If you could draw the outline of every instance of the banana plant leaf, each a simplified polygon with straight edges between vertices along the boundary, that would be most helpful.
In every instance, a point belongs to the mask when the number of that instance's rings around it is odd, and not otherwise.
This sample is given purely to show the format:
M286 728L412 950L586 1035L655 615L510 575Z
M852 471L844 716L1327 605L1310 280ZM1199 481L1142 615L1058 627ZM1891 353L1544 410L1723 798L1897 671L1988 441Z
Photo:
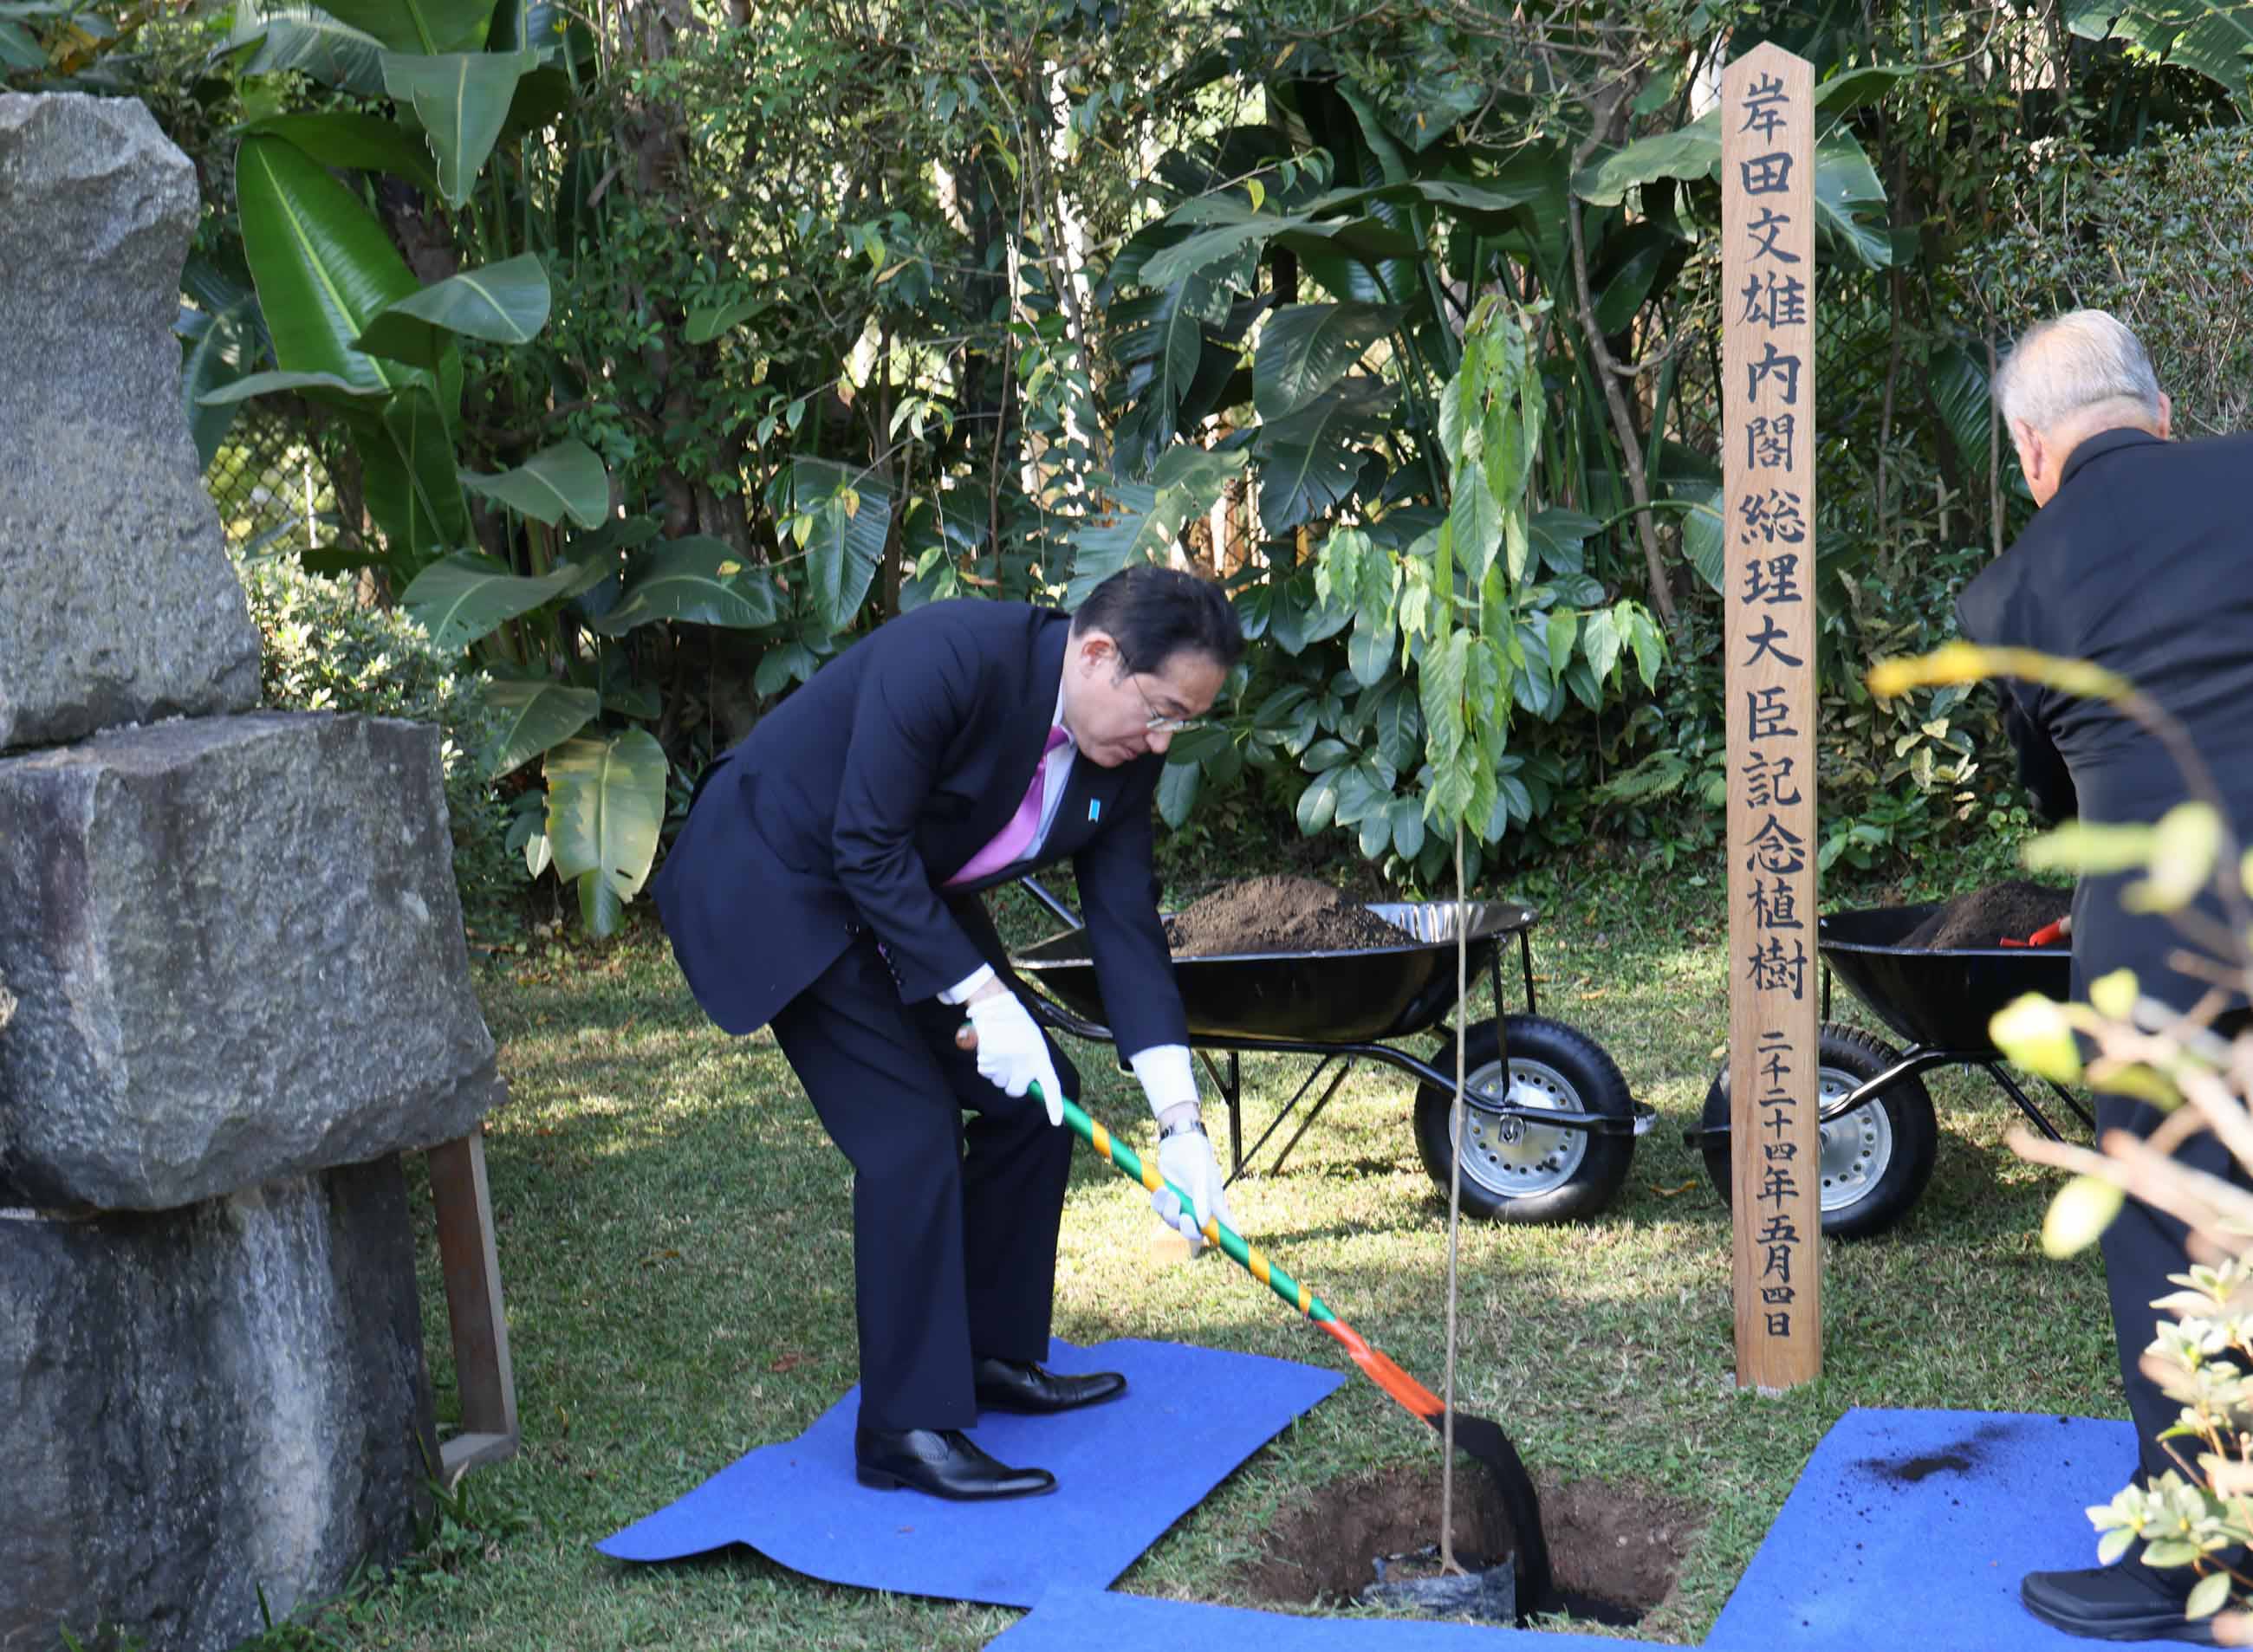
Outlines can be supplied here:
M233 423L240 403L226 402L203 405L202 396L247 378L262 345L251 318L251 306L246 304L211 317L194 312L201 322L184 362L182 392L190 431L197 449L199 470L207 470Z
M768 570L748 565L732 546L714 537L697 535L660 545L638 560L617 602L590 624L600 634L615 636L652 621L673 620L733 629L753 629L776 623L782 617L783 596Z
M549 680L494 679L487 684L483 698L498 716L498 727L480 756L484 774L489 780L508 774L536 756L576 735L600 710L600 697L594 689L573 687Z
M1209 511L1228 479L1242 471L1247 459L1245 451L1219 452L1182 443L1167 450L1158 462L1149 484L1126 483L1116 487L1114 505L1102 524L1081 527L1074 537L1076 554L1066 598L1066 607L1075 609L1102 580L1136 561L1163 561L1187 520Z
M1387 307L1349 303L1286 306L1274 311L1265 325L1255 359L1252 377L1254 402L1262 421L1274 421L1295 414L1322 395L1357 366L1371 343L1389 334L1400 320L1400 310Z
M649 731L635 728L607 737L576 737L550 750L545 766L548 798L547 833L556 875L578 887L582 918L590 932L603 936L614 931L626 903L640 891L653 861L665 812L668 764L662 749Z
M1330 248L1370 264L1413 254L1419 249L1412 236L1375 214L1343 218L1320 218L1310 213L1283 214L1263 212L1231 196L1202 196L1185 203L1168 218L1171 222L1210 226L1152 256L1143 267L1142 277L1149 285L1163 287L1271 240L1297 250Z
M237 152L236 186L243 244L278 365L284 371L332 374L356 390L383 392L430 380L429 375L366 355L352 345L377 313L418 289L418 284L374 215L313 158L279 136L258 135L243 139Z
M566 516L582 530L600 527L610 510L610 477L597 454L575 438L567 438L543 450L512 471L491 475L464 471L459 476L460 484L482 497L492 498L528 517L552 526Z
M477 51L483 46L495 10L489 0L328 0L328 10L340 20L371 35L394 52L431 55Z
M458 552L429 564L409 582L401 599L408 610L424 626L436 645L444 649L464 648L509 621L560 595L582 571L567 561L542 576L519 575L492 557L478 552Z
M2075 34L2091 39L2116 38L2126 41L2170 63L2190 68L2224 87L2244 115L2253 112L2253 3L2219 3L2217 0L2069 0L2066 9L2068 25Z
M341 111L274 115L251 122L243 129L245 134L267 134L285 139L327 167L387 174L402 179L426 192L436 192L436 179L427 149L414 133L394 120L379 115Z
M525 254L482 268L463 272L415 292L381 310L354 343L360 351L435 368L444 348L448 333L506 345L523 344L537 335L547 321L552 296L544 268L536 254Z
M383 97L382 41L318 8L298 0L239 0L225 53L237 55L234 72L242 76L296 73L337 89L367 97Z
M384 52L381 62L386 93L396 101L411 104L422 126L436 161L438 192L450 206L459 207L467 199L501 131L520 80L540 64L538 53L527 51L505 53L471 52L424 56L393 52Z
M1259 516L1264 530L1279 534L1335 506L1350 492L1365 457L1365 450L1398 397L1396 388L1371 377L1357 375L1343 380L1317 401L1288 418L1262 424L1252 445L1259 476Z
M892 502L890 489L873 475L862 475L833 461L800 458L792 465L793 508L813 514L815 521L806 548L809 593L813 612L832 633L847 628L866 599L889 534Z

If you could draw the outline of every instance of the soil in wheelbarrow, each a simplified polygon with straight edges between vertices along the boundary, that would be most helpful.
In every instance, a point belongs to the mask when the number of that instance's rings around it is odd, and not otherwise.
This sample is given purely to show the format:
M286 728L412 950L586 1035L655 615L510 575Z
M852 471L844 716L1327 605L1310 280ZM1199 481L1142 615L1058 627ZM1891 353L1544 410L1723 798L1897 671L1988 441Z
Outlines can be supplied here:
M1266 1531L1259 1554L1225 1579L1228 1598L1332 1607L1349 1604L1376 1579L1376 1560L1384 1558L1390 1579L1437 1573L1436 1563L1412 1558L1436 1542L1440 1493L1440 1467L1433 1463L1396 1467L1367 1477L1324 1486L1282 1509ZM1625 1627L1638 1622L1671 1593L1698 1522L1688 1504L1629 1488L1588 1481L1558 1484L1544 1479L1538 1487L1561 1607L1573 1619ZM1508 1516L1493 1487L1473 1470L1455 1475L1454 1544L1458 1563L1475 1571L1497 1564L1516 1548Z
M1168 948L1175 957L1357 951L1412 944L1416 938L1327 884L1311 879L1273 874L1227 885L1165 920Z
M1968 893L1951 899L1901 941L1904 947L1934 951L1996 947L2004 938L2020 941L2066 915L2071 908L2072 890L2025 880L2012 880Z

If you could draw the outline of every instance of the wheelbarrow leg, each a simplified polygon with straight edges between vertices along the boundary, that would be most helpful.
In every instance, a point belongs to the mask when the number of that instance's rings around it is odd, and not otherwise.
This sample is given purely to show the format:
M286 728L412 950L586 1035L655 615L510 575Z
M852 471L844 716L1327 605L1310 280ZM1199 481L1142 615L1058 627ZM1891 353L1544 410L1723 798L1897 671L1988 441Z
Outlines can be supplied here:
M1315 1067L1247 1152L1236 1154L1237 1162L1224 1185L1231 1185L1245 1174L1245 1162L1256 1160L1257 1154L1280 1127L1289 1119L1313 1085L1336 1060L1340 1064L1329 1084L1298 1130L1283 1148L1270 1168L1271 1175L1279 1173L1286 1158L1335 1093L1353 1065L1353 1057L1334 1052L1322 1054Z
M2074 1113L2083 1127L2093 1134L2096 1127L2091 1113L2075 1095L2053 1080L2047 1080L2049 1086Z
M1336 1073L1293 1136L1279 1153L1270 1169L1269 1175L1279 1175L1288 1156L1334 1096L1355 1064L1353 1057L1342 1059ZM1320 1071L1320 1067L1307 1082L1308 1087ZM1303 1096L1305 1085L1300 1092Z
M2063 1142L2063 1138L2038 1106L2009 1076L1998 1061L1989 1061L1983 1063L1991 1074L2010 1096L2021 1112L2042 1134L2054 1142Z
M1239 1052L1231 1048L1226 1053L1226 1072L1224 1077L1204 1050L1198 1051L1198 1056L1227 1104L1232 1164L1231 1181L1242 1174L1245 1157L1241 1139Z

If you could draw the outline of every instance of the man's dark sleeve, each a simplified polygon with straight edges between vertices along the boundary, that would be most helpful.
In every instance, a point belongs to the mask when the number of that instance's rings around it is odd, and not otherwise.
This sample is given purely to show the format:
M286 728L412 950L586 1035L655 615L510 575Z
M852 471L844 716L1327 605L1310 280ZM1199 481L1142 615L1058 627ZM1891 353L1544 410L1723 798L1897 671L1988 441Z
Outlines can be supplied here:
M2070 771L2045 728L2024 708L2012 687L2005 685L2003 690L2004 727L2017 753L2019 781L2029 793L2038 812L2052 824L2077 816L2077 793Z

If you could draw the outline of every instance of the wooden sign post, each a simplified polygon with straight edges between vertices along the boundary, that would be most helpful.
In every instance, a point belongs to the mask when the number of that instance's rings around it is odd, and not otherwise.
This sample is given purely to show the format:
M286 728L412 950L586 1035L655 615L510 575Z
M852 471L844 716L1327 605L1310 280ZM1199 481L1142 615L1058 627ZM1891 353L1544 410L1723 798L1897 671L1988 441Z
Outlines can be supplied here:
M1821 1360L1815 744L1815 390L1812 69L1808 62L1770 44L1739 59L1726 73L1721 101L1724 264L1724 512L1726 533L1731 1088L1734 1314L1739 1385L1778 1391L1818 1376Z

